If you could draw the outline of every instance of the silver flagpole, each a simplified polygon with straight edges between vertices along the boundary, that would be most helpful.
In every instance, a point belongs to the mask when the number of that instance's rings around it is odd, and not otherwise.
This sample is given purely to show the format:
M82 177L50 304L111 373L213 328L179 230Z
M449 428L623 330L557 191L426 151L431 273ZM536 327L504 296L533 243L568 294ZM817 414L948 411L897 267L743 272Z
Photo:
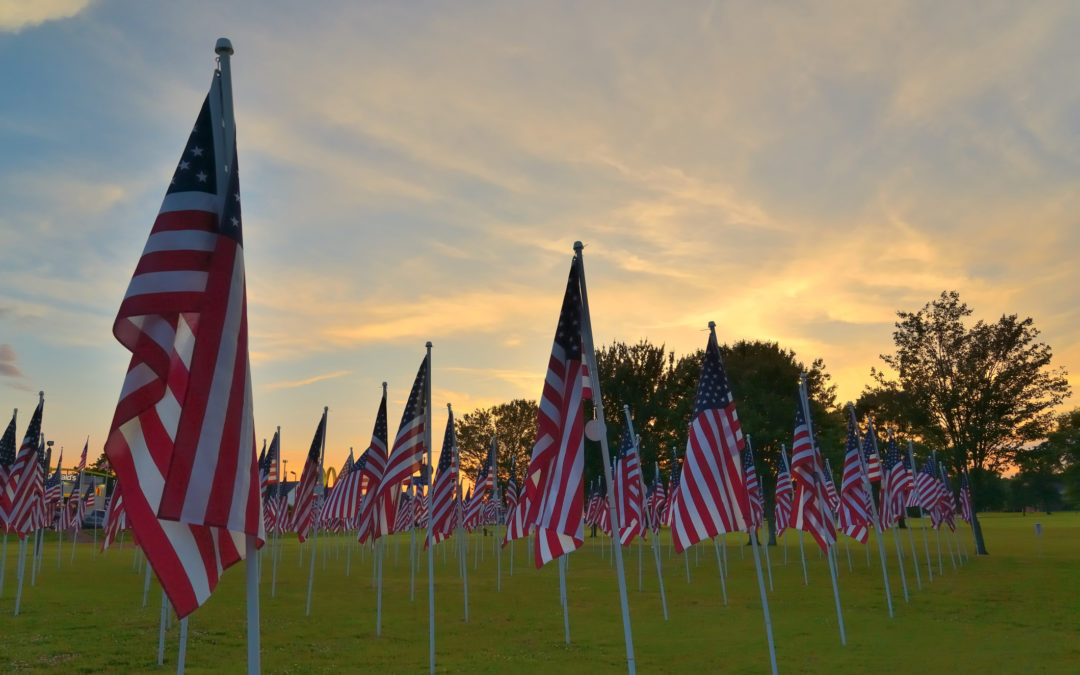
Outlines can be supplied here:
M188 631L188 617L185 616L180 622L180 630L178 654L177 665L177 671L178 675L182 675L185 669L186 651Z
M27 539L21 539L19 543L19 548L17 568L17 577L18 583L16 599L14 609L14 617L19 615L25 570L27 543Z
M814 457L815 473L818 469L819 451L814 436L808 398L808 392L806 382L806 373L801 373L800 378L800 402L803 407L804 416L806 421L809 440L812 446ZM843 620L842 609L839 597L837 579L837 572L833 555L827 555L829 562L830 575L834 592L834 596L841 641L842 645L846 645L846 637ZM832 517L828 510L828 506L819 484L818 498L825 510L821 514L821 518ZM803 540L800 536L800 546ZM836 547L834 542L831 547Z
M4 580L6 572L6 564L8 544L8 532L5 531L3 535L3 540L2 553L0 553L0 597L3 597ZM18 408L14 408L13 421L17 416ZM59 537L62 546L62 530ZM59 552L58 555L58 569L60 565L59 562ZM61 498L62 496L62 485L61 483Z
M415 601L415 575L417 563L417 558L415 554L416 549L415 524L415 514L419 512L417 500L417 485L411 484L409 488L411 491L411 501L410 508L414 516L409 528L410 534L410 547L409 551L410 563L410 602ZM411 479L409 483L414 483Z
M230 182L230 173L233 169L236 131L231 78L231 57L234 52L230 39L218 38L215 47L220 70L222 99L221 106L223 121L223 147L221 152L216 152L219 200L229 199L227 188ZM259 608L258 585L259 577L258 544L256 535L246 534L245 563L247 606L248 673L257 673L261 671L260 658ZM183 650L177 672L183 671ZM182 623L182 631L186 640L186 618ZM186 647L182 641L182 650Z
M752 546L765 625L770 658L771 670L774 675L778 673L773 634L767 594L765 589L760 554L758 548L757 525L752 522L747 523ZM753 452L750 435L746 434L746 443L751 462L753 462ZM715 336L715 323L710 320L709 325L710 330Z
M469 608L467 562L467 537L463 528L464 512L462 500L461 479L459 459L459 450L456 440L456 428L453 437L453 461L457 478L456 492L457 496L456 504L457 514L456 541L458 554L459 574L462 578L463 582L464 608L464 619L467 624L469 620Z
M639 477L643 506L643 533L651 530L651 519L653 515L648 506L643 476L644 468L642 461L640 449L640 437L636 434L628 405L624 404L623 408L627 421L629 431L634 441L634 450L638 457L639 469ZM652 537L651 546L653 550L665 622L668 620L668 615L658 545L659 525ZM654 464L655 470L655 479L658 485L659 478L658 465ZM639 540L639 556L641 545ZM641 584L639 575L639 591Z
M281 550L279 538L280 523L275 523L275 531L273 535L273 544L271 552L273 566L272 575L271 597L275 597L276 593L276 581L278 561ZM275 500L280 497L279 493L281 484L284 477L281 470L281 462L280 425L276 429L275 439L278 444L278 456L276 461L277 465L276 469L277 481L274 485L274 496ZM280 521L284 514L279 514L277 518Z
M164 589L162 589L161 596L159 627L159 640L157 660L157 665L162 666L164 661L165 638L168 604L167 597Z
M431 425L432 421L432 369L431 354L432 344L429 340L426 344L428 365L427 376L424 439L427 452L427 473L428 483L425 497L427 506L428 522L427 528L428 576L429 610L429 651L430 673L435 673L435 608L434 581L434 546L431 542L432 526L434 518L432 499L434 482L434 465L432 461Z
M879 552L888 610L890 618L894 616L884 548L882 540L882 527L869 478L867 462L860 446L857 450L863 482L869 498L876 537L877 547ZM873 433L872 418L868 414L868 419L870 423L867 433ZM849 402L849 409L854 419L854 407ZM874 439L874 446L876 452L876 439Z
M312 528L313 532L312 541L312 548L310 556L309 579L305 616L310 616L311 603L318 538L319 524L314 517L314 500L318 493L317 491L321 484L323 473L323 465L325 450L327 426L328 407L324 406L323 423L323 431L321 447L319 457L319 464L315 487L312 498Z
M608 496L608 505L612 526L612 547L615 555L626 650L628 674L633 675L636 671L632 635L621 547L618 540L618 531L622 525L615 506L612 476L608 462L609 452L602 398L594 349L586 280L583 261L583 244L578 240L574 245L579 267L580 288L583 312L582 321L582 331L583 345L588 368L594 402L596 418L599 422L601 451L606 480L609 487Z
M894 523L891 528L896 549L898 565L904 594L905 603L909 603L909 593L906 581L906 576L898 533ZM886 483L889 477L882 472L880 493L882 500L884 500ZM878 445L875 432L872 436L872 438L875 453L880 459L881 455ZM885 526L879 519L878 522L879 531ZM872 424L872 417L868 416L871 421L870 429L873 429ZM879 549L883 546L879 537ZM885 557L883 549L881 554L883 561ZM873 503L873 496L871 492L870 498ZM889 428L889 434L891 438L892 431Z

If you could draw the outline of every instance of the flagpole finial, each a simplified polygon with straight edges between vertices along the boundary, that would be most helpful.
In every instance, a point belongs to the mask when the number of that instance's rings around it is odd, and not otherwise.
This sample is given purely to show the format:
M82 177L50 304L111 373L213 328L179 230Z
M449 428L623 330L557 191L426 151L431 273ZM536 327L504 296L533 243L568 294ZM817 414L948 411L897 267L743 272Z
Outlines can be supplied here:
M575 241L573 246L574 250L576 253L580 253L583 249L583 243L580 241Z
M230 40L228 38L222 37L217 40L215 47L215 52L220 55L225 54L232 56L234 54L234 50Z
M328 406L324 406L324 414L328 412Z
M452 412L451 403L449 402L448 401L446 405L448 409L448 411Z
M710 321L708 322L708 326L710 330L710 331L714 331L716 326L716 325L715 321Z
M277 432L280 432L280 428L281 428L279 424L276 428Z
M43 400L44 396L44 392L43 391L39 391L39 403L44 401Z

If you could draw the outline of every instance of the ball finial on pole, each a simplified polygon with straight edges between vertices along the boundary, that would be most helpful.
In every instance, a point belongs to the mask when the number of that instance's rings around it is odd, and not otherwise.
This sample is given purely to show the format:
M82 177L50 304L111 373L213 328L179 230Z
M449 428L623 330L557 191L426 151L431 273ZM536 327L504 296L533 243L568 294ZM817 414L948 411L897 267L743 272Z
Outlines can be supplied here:
M573 247L575 251L576 252L580 253L583 248L583 245L581 241L575 241Z
M215 52L220 55L223 54L232 55L234 54L234 50L230 40L228 38L222 37L217 40L215 47Z

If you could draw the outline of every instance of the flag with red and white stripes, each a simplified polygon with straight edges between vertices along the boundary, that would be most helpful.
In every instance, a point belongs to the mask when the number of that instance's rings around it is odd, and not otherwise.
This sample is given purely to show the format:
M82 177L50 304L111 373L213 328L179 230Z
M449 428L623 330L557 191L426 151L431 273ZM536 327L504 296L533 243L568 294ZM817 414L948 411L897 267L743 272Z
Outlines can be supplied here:
M580 284L580 258L575 256L572 263L556 330L539 407L537 435L525 479L527 512L526 527L536 527L534 562L537 567L578 548L584 543L583 519L584 425L582 406L583 341L582 336L584 313Z
M867 415L867 428L863 438L862 450L868 477L871 483L881 481L883 474L881 463L877 451L877 439L872 416Z
M678 490L672 528L675 550L680 553L692 545L722 533L747 530L750 512L741 457L744 441L729 382L723 367L714 327L710 323L710 333L704 356L683 464L683 472Z
M905 516L905 505L908 499L908 491L909 479L895 438L891 429L889 429L885 455L882 464L883 477L882 481L881 514L882 527L890 528Z
M402 486L408 482L413 474L421 470L425 448L424 441L427 399L427 393L430 382L428 357L426 355L419 368L403 413L402 418L377 491L377 503L375 537L395 532L395 522Z
M846 452L841 487L839 517L839 526L842 532L863 544L867 544L869 529L872 523L870 503L870 497L865 487L859 444L857 423L852 409L849 421L846 444Z
M47 503L55 503L61 501L63 496L62 473L62 465L63 453L61 449L60 458L52 475L46 480L43 499Z
M384 388L369 447L362 455L363 468L361 472L361 488L364 492L356 519L358 532L357 539L362 543L372 538L376 538L376 510L378 488L381 483L387 460L387 446L388 433L386 392Z
M363 453L359 459L354 460L351 448L350 455L338 476L332 490L327 495L325 507L325 517L352 521L358 512L362 495L361 490L362 480L367 461L368 453Z
M14 413L9 424L0 439L0 531L6 531L7 518L10 507L10 497L8 490L10 472L16 457L16 425L17 409Z
M300 543L305 541L318 521L316 511L314 507L315 491L321 477L322 470L321 454L324 442L325 434L327 411L324 410L306 458L297 490L294 505L292 527L297 532Z
M776 536L780 537L791 524L794 492L794 487L791 477L786 451L781 448L780 457L780 466L777 476L774 495L774 513Z
M658 468L655 469L653 485L651 487L649 501L649 519L650 527L654 533L659 531L663 514L666 508L667 500L667 495L665 487L660 477Z
M444 434L444 438L432 489L432 511L434 519L430 529L431 538L425 541L425 548L432 542L438 543L450 537L453 532L453 506L458 484L458 469L455 452L456 440L453 413L450 409Z
M39 458L39 445L43 407L43 396L39 402L32 416L22 443L10 468L8 480L4 490L7 516L5 526L5 532L15 532L22 540L33 528L34 518L39 501L44 491Z
M835 484L830 462L827 458L822 473L822 477L827 506L832 515L839 514L841 499Z
M756 469L753 453L751 445L747 442L743 457L745 482L750 510L749 515L749 525L756 530L764 525L764 500Z
M87 440L84 444L84 447L81 453L79 462L74 469L74 471L80 473L85 470L87 465L88 451L88 437Z
M680 480L682 465L677 459L673 459L671 474L670 473L668 488L668 498L662 516L662 521L665 526L672 527L674 512L674 506L678 497L678 488Z
M246 534L264 540L253 419L238 171L232 122L220 71L216 73L112 327L115 338L133 353L104 450L122 486L130 524L180 618L204 603L217 584L222 571L246 555Z
M643 536L645 531L643 497L641 489L642 481L638 449L628 425L624 423L614 473L616 507L620 523L619 532L619 540L622 545L629 545L635 536Z
M797 405L792 450L791 469L795 483L794 504L791 527L809 533L824 551L828 552L828 547L836 542L836 535L825 492L825 470L816 447L810 435L809 426L801 402Z
M104 539L102 543L102 551L106 550L115 540L116 536L126 527L126 519L123 501L122 493L118 487L113 490L109 498L105 512L104 533Z
M960 498L961 516L965 522L971 524L973 517L973 511L971 491L966 468L961 474L960 493Z

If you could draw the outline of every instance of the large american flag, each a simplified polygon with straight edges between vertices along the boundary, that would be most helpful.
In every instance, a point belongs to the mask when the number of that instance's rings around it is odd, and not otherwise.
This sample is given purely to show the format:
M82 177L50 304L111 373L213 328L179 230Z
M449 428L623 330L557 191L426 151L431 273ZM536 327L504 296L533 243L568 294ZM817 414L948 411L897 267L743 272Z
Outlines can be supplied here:
M246 313L246 296L236 144L228 147L234 128L220 72L216 72L113 325L114 337L133 353L104 450L121 484L131 526L179 617L186 616L208 599L223 570L246 555L246 534L264 540L255 443Z
M584 541L583 520L584 422L582 410L582 332L584 315L580 285L580 257L574 256L559 317L539 406L537 435L525 479L527 512L526 528L536 526L534 561L538 567L581 546Z
M831 545L837 541L833 522L826 499L824 468L812 439L801 401L796 408L792 454L791 469L795 483L794 506L791 527L809 533L826 553Z
M311 532L317 521L317 514L314 506L315 490L321 475L321 454L325 434L327 411L324 410L306 458L297 490L294 505L292 525L298 536L300 542L304 542Z
M714 330L710 323L710 332L701 371L683 464L683 475L678 489L672 528L675 550L680 553L693 544L725 532L743 531L748 527L749 507L743 473L741 453L744 441L728 379L723 367Z
M8 514L11 506L11 495L8 491L10 473L16 457L16 425L17 409L13 414L10 422L0 440L0 530L7 531Z
M749 441L743 453L743 461L746 490L750 509L749 514L749 525L754 529L764 526L764 500L756 469L752 447Z
M431 539L425 542L425 547L432 543L438 543L450 537L453 532L453 514L454 500L458 483L458 469L455 454L456 441L453 412L448 409L448 419L444 434L444 438L435 476L432 495L432 510L434 517L430 530Z
M775 490L775 496L774 517L777 537L781 536L787 528L791 526L794 492L794 488L788 463L786 450L782 446L780 454L780 465L777 475Z
M619 538L622 545L629 545L635 536L643 536L645 532L644 515L644 496L641 489L642 481L639 457L637 447L628 425L624 423L616 463L614 476L616 505L620 521Z
M917 502L920 507L927 512L932 513L939 503L940 497L941 486L936 480L933 469L932 461L926 461L915 475L915 493Z
M429 363L426 355L419 368L407 401L393 446L389 454L384 472L377 491L376 536L394 533L398 499L401 493L401 486L409 481L410 477L419 470L423 464L425 447L424 442L427 394L429 383Z
M898 445L891 428L886 445L886 452L882 464L883 477L882 484L881 516L882 526L886 528L891 527L904 517L910 482Z
M369 447L361 456L364 466L361 472L361 487L365 493L361 500L356 521L358 526L358 541L363 542L378 536L376 532L376 510L378 489L386 466L388 433L386 388L384 383L383 392Z
M39 461L39 445L43 407L43 396L39 402L32 416L24 438L10 470L5 490L5 500L7 507L6 532L16 532L22 540L31 531L36 508L43 492L43 483Z
M870 495L866 492L860 453L857 423L853 412L850 416L846 444L846 452L841 485L839 516L839 526L842 532L865 545L868 539L868 528L871 524L870 505Z

